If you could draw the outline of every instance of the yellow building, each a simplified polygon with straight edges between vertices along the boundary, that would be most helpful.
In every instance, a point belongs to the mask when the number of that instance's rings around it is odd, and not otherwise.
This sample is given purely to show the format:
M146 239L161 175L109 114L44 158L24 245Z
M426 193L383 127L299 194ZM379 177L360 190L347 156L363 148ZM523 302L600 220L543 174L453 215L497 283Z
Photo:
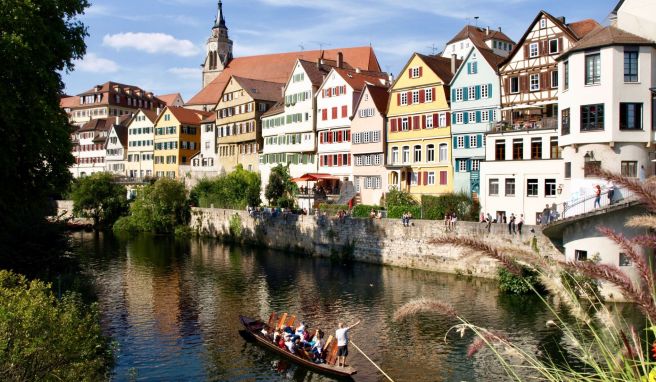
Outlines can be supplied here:
M266 81L256 80L233 76L229 81L215 109L217 114L216 123L218 163L220 169L229 172L233 171L237 164L241 164L243 168L252 171L258 171L259 157L258 152L261 148L263 143L262 137L261 116L277 102L282 99L282 90L285 84Z
M453 171L451 159L451 123L449 109L449 84L461 60L432 56L427 56L415 53L406 65L391 88L388 107L387 138L387 167L389 171L389 185L410 192L419 199L421 195L439 195L453 191Z
M153 170L156 177L179 178L179 167L189 165L190 158L200 151L200 136L201 132L200 127L201 121L213 113L176 107L167 107L158 117L155 123Z

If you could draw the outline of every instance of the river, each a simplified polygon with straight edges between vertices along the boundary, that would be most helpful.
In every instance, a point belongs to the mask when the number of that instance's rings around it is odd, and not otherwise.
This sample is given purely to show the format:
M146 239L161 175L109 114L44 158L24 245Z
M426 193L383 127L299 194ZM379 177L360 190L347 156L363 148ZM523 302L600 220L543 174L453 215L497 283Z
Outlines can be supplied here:
M359 263L347 265L336 264L327 259L312 258L261 249L227 246L212 240L178 240L166 237L141 236L128 239L77 233L77 253L96 286L104 329L117 342L117 357L113 377L114 381L328 381L332 379L295 367L284 368L277 356L243 340L239 333L239 314L266 318L273 311L295 313L311 327L318 326L332 332L338 321L353 322L361 318L364 323L352 330L351 339L396 381L484 381L507 380L492 351L484 349L469 359L466 351L473 338L471 332L462 337L453 330L445 340L444 335L457 321L434 314L424 314L399 322L392 322L393 312L410 299L422 296L436 298L453 306L460 316L475 324L502 331L525 350L538 352L555 346L568 347L559 332L544 325L553 316L536 297L511 297L499 294L495 281ZM349 363L358 369L355 381L383 381L384 377L351 346Z

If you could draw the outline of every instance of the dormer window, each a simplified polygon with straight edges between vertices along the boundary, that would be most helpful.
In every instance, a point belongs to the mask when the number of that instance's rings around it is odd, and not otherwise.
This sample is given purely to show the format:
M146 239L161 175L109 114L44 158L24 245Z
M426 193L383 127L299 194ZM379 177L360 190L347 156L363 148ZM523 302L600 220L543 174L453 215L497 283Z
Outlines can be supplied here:
M540 21L540 29L545 29L547 26L547 22L545 18L542 18Z

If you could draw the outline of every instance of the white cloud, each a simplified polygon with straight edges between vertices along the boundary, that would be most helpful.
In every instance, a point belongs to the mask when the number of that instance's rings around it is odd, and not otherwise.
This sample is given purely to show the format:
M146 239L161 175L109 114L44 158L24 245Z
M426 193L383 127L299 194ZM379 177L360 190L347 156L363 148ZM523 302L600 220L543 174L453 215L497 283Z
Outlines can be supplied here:
M119 71L119 65L115 62L111 60L100 57L93 53L87 53L83 59L75 62L76 68L82 71L94 73L113 73Z
M179 67L173 67L175 68L170 68L166 71L180 78L185 79L201 79L201 68Z
M129 48L153 54L162 53L170 53L184 57L196 56L201 50L188 40L180 40L170 35L162 33L140 33L129 32L111 35L105 35L103 39L103 45L112 47L118 50L125 48Z

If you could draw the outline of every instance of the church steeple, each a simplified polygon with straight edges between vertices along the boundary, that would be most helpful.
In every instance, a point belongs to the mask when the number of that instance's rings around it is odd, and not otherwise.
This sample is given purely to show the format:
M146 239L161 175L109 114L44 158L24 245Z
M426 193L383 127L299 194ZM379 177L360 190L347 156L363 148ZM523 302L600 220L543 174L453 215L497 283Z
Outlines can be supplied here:
M207 55L205 61L202 66L203 68L203 88L217 77L222 72L232 59L232 52L233 42L229 39L228 32L222 6L222 1L219 0L217 14L209 37L206 44Z

